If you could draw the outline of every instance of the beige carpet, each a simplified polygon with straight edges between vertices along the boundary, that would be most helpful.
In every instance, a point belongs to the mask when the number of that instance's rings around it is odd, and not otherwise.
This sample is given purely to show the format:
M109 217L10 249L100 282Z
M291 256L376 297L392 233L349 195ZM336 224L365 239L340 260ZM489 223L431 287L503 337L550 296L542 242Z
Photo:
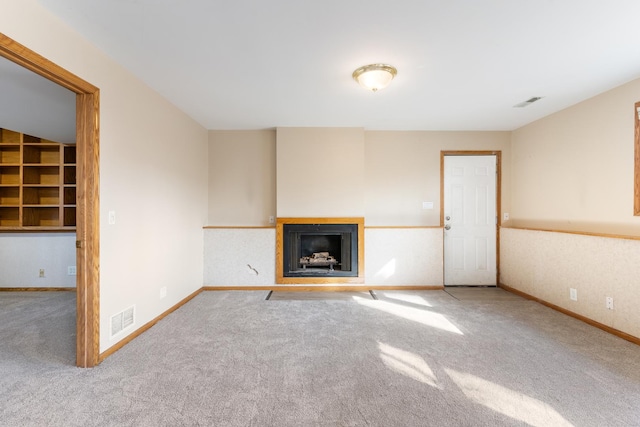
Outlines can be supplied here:
M444 291L402 292L377 292L378 300L354 294L349 299L265 300L267 292L203 292L92 370L73 367L73 302L67 294L50 307L46 297L0 295L0 426L445 426L640 426L640 347L532 302L490 291L457 290L458 298Z
M273 292L270 292L265 299L273 301L294 300L302 301L303 300L324 300L328 301L333 300L352 300L355 298L373 299L372 295L369 291L359 292L292 292L277 291Z

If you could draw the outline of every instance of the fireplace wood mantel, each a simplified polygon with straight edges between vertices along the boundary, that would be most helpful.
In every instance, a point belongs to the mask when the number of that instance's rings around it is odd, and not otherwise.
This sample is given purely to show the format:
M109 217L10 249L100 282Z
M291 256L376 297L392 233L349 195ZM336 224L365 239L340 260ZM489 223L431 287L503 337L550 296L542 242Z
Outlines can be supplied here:
M276 223L276 284L287 284L291 285L300 284L364 284L364 217L330 217L326 218L308 217L282 218L278 217ZM357 225L358 233L358 271L356 277L284 277L283 265L284 249L284 224L353 224Z

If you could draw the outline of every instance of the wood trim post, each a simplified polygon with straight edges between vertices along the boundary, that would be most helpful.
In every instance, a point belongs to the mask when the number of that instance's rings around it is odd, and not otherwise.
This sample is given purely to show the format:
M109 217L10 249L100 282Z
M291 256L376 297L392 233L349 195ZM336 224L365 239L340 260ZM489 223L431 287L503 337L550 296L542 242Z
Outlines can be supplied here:
M640 102L636 102L634 108L634 121L635 125L634 140L634 216L640 216Z

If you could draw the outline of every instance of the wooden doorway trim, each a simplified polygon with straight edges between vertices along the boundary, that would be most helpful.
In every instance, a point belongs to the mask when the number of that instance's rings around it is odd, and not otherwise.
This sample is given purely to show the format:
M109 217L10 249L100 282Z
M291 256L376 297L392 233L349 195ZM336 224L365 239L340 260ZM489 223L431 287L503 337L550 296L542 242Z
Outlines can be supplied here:
M76 93L77 194L76 245L77 249L76 260L77 265L76 356L76 364L80 367L93 367L99 363L99 89L3 34L0 32L0 56L1 56Z
M496 213L497 217L496 222L496 284L500 285L500 229L502 222L502 209L501 205L502 193L502 151L490 151L441 151L440 168L440 227L444 227L444 160L445 156L471 156L496 155ZM444 258L443 260L443 278L444 276ZM443 257L444 255L444 247L443 249Z

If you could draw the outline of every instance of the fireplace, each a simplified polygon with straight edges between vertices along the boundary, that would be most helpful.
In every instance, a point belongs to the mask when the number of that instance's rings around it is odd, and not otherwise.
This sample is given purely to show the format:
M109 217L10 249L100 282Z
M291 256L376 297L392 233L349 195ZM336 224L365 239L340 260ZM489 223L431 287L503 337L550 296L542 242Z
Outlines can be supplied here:
M363 243L363 222L361 218L278 218L277 229L277 248L276 283L362 283Z
M358 229L356 224L285 224L283 228L283 277L357 277L358 273Z

